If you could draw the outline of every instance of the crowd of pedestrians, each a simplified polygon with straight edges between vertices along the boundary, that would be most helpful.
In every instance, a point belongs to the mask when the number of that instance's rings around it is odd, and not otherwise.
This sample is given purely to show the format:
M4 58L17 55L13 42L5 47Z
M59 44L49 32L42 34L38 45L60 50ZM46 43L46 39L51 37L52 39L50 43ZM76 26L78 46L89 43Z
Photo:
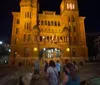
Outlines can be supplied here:
M75 61L71 63L72 62L68 62L66 59L65 61L62 65L58 59L55 63L53 60L48 61L50 62L45 61L44 64L44 71L45 77L48 83L48 85L80 85L80 79L78 75L77 74L78 68ZM40 70L39 60L36 60L34 63L34 80L39 80L39 76ZM63 72L61 75L61 67L63 67ZM62 80L63 81L58 80L60 79L60 75Z

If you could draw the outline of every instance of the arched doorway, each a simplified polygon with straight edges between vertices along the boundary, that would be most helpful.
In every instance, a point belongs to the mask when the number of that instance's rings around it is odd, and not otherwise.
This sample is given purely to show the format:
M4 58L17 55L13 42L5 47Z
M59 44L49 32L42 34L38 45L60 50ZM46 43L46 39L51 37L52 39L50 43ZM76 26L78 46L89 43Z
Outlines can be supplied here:
M41 55L39 55L43 58L47 59L56 58L60 58L61 57L61 53L62 51L58 48L43 48L40 52Z

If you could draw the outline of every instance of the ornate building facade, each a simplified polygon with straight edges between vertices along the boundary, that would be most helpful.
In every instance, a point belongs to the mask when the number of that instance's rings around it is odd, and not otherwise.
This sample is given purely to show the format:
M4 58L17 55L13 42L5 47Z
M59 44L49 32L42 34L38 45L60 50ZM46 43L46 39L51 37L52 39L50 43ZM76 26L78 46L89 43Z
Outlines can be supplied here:
M56 12L52 11L44 11L41 13L39 13L39 5L37 0L21 0L20 3L20 12L13 12L13 23L12 30L11 47L10 64L14 64L17 65L21 64L26 65L31 65L36 58L40 58L44 60L46 59L47 60L53 59L55 60L59 59L61 61L65 60L63 59L68 59L72 61L74 60L77 61L83 61L88 59L88 50L86 45L86 41L85 30L84 21L85 17L80 17L79 15L78 4L77 0L62 0L60 6L60 15L56 14Z

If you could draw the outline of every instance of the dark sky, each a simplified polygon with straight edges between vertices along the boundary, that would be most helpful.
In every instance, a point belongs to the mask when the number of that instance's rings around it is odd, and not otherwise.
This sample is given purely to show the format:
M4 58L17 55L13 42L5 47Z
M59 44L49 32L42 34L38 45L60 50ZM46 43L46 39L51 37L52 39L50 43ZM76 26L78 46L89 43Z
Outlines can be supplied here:
M98 1L96 0L78 0L80 16L86 16L85 23L86 27L85 25L86 32L93 32L100 31L100 12L99 14L100 8L99 10L100 6L99 8L100 3L99 5L99 0ZM0 40L3 39L7 39L7 38L9 39L11 35L12 25L12 16L11 12L15 11L19 11L19 4L18 0L0 0L0 10L1 8L0 13ZM59 7L61 0L39 0L40 4L40 10L46 10L57 11L55 12L59 13Z

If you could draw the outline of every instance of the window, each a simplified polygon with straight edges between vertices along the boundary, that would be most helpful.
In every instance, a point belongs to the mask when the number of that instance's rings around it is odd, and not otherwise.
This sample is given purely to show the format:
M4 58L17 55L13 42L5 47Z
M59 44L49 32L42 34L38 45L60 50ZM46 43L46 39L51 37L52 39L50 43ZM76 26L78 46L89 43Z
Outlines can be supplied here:
M75 4L73 4L73 9L75 9Z
M50 26L50 21L48 21L48 26Z
M53 21L51 21L51 26L53 26Z
M68 3L67 5L67 9L69 9L70 8Z
M49 41L49 36L47 36L47 40Z
M47 21L45 21L45 25L47 25Z
M31 35L28 35L28 41L32 40L31 39Z
M29 18L29 12L27 12L27 18Z
M58 20L58 26L60 26L60 22Z
M57 26L57 22L55 20L55 26Z
M41 21L41 25L43 25L43 21Z
M62 37L60 37L60 40L62 40Z
M30 19L31 17L31 11L30 13Z
M74 47L72 50L72 56L75 57L76 55L76 51Z
M40 36L40 42L42 42L42 36Z
M17 20L17 24L19 24L20 23L18 18Z
M23 40L25 43L26 39L26 34L24 34L24 40Z
M19 28L16 28L16 34L20 33L19 32Z

